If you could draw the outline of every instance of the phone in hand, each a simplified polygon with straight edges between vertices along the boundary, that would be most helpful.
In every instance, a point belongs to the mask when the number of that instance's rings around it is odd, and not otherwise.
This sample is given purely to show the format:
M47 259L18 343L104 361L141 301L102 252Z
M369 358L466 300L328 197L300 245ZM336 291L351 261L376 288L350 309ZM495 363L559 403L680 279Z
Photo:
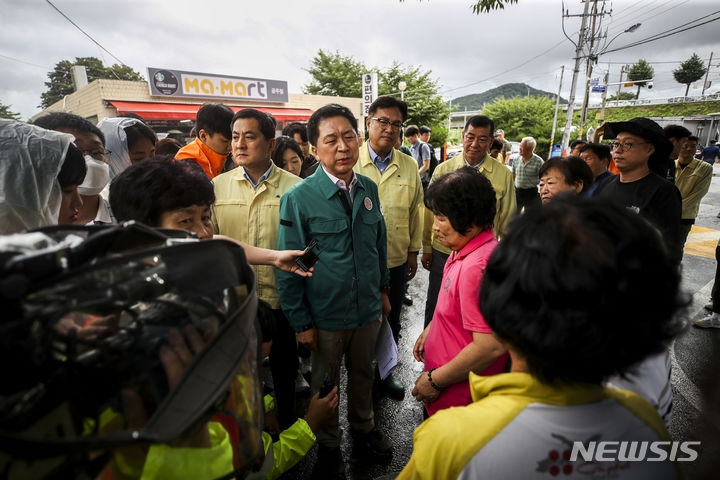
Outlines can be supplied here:
M296 258L295 262L302 271L308 272L317 261L319 257L319 250L315 251L318 249L318 243L317 239L313 239L306 247L303 255Z
M323 398L327 396L332 390L334 387L329 378L329 375L326 371L324 379L319 392L319 398Z

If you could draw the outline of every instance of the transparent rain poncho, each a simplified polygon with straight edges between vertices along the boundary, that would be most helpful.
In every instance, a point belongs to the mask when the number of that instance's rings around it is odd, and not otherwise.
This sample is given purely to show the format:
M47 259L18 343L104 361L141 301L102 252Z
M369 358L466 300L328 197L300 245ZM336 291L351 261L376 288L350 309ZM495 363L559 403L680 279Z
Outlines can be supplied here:
M62 196L61 187L57 179L70 144L75 139L72 135L49 130L13 120L0 119L0 197L0 234L9 234L57 223Z
M106 156L110 169L110 174L111 180L131 165L129 150L125 128L140 122L139 120L132 118L116 117L102 119L97 126L104 134L106 141L106 150L110 152Z

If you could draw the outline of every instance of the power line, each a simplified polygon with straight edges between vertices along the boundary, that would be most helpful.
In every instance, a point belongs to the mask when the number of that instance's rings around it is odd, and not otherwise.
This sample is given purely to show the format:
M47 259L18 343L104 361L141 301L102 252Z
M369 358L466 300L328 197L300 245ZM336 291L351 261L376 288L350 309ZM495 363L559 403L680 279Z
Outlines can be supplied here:
M637 46L674 35L715 21L720 20L720 17L719 17L679 30L680 28L716 14L720 13L720 10L709 14L681 25L636 42L610 50L604 51L604 54L618 51Z
M29 62L12 57L2 54L0 54L0 57L13 61L24 64L41 68L45 70L50 70L53 68L45 66Z
M107 53L116 60L123 66L128 66L117 57L104 47L90 35L79 26L57 7L49 0L45 0L48 4L80 31L86 36L94 43L100 48Z
M638 23L642 23L646 22L650 20L671 10L683 5L683 4L688 3L689 0L685 0L685 1L677 3L674 5L666 9L656 13L648 17L641 18L637 20ZM653 7L652 10L654 11L670 2L666 2L666 3ZM616 30L614 33L620 30Z

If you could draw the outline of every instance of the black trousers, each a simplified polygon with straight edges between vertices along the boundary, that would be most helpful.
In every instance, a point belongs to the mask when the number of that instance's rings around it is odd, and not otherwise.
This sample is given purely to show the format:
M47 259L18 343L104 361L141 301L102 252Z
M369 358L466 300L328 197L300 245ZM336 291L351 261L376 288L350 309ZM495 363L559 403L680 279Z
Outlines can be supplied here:
M389 269L390 275L390 287L389 298L391 309L388 319L389 323L397 344L401 327L400 322L400 317L402 309L405 292L407 268L407 263Z
M270 361L270 369L272 374L276 399L276 409L279 426L283 430L291 426L297 419L295 411L295 381L297 376L299 365L296 335L280 308L272 310L276 323L276 329L269 357Z
M716 248L715 256L716 258L716 272L711 294L712 306L712 311L716 313L720 313L720 242Z
M516 188L517 211L520 212L524 206L527 209L540 205L540 197L537 188L530 188L524 189Z
M434 249L432 251L432 263L429 278L426 300L424 326L426 327L431 321L433 316L441 286L444 267L449 255L448 255Z

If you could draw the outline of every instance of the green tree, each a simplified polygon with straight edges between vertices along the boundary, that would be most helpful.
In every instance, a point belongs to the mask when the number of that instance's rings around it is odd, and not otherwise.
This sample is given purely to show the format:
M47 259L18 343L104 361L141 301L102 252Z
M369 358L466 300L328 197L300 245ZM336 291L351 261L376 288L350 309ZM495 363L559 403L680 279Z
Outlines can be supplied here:
M123 66L116 64L110 67L105 67L100 59L93 57L76 57L74 62L63 60L57 63L53 71L48 73L48 81L45 83L47 90L41 94L41 108L46 108L74 91L74 88L70 71L73 66L78 65L85 66L89 83L100 78L107 79L131 80L135 81L142 80L141 75L127 66Z
M20 114L15 112L11 111L11 106L10 105L6 105L0 102L0 118L18 120L20 120Z
M632 81L643 80L647 80L653 78L654 74L654 69L647 61L643 59L639 59L638 62L631 66L628 72L628 80ZM640 88L646 86L647 82L636 82L637 88L636 98L639 98Z
M325 52L321 48L311 62L311 67L305 70L312 76L311 82L303 87L304 94L335 96L361 97L361 76L369 71L364 64L350 56L345 56L337 52Z
M432 130L431 143L437 146L443 144L448 133L444 126L450 111L446 103L438 93L439 85L431 78L432 71L423 71L419 66L406 66L394 60L388 68L370 69L362 62L350 56L343 55L338 52L326 52L321 49L312 60L308 71L312 77L309 83L303 87L303 91L308 94L352 97L356 98L361 97L361 78L363 74L375 70L378 74L378 95L400 96L398 86L401 81L406 82L405 99L409 109L407 124L428 125Z
M688 60L681 63L680 67L672 72L677 83L686 84L685 96L687 97L690 86L690 84L702 78L705 74L707 70L704 64L700 58L695 52Z
M483 108L483 114L493 119L496 127L504 130L506 139L519 142L523 137L532 136L537 142L536 153L545 156L549 148L554 112L554 103L550 98L541 96L528 97L500 98Z
M514 4L518 3L518 0L477 0L472 6L473 13L477 14L484 13L488 13L491 11L504 9L506 5ZM399 0L402 2L403 0Z
M632 93L628 92L620 92L619 95L619 100L632 100L636 99L636 95ZM607 102L618 100L618 95L614 95L607 98Z

